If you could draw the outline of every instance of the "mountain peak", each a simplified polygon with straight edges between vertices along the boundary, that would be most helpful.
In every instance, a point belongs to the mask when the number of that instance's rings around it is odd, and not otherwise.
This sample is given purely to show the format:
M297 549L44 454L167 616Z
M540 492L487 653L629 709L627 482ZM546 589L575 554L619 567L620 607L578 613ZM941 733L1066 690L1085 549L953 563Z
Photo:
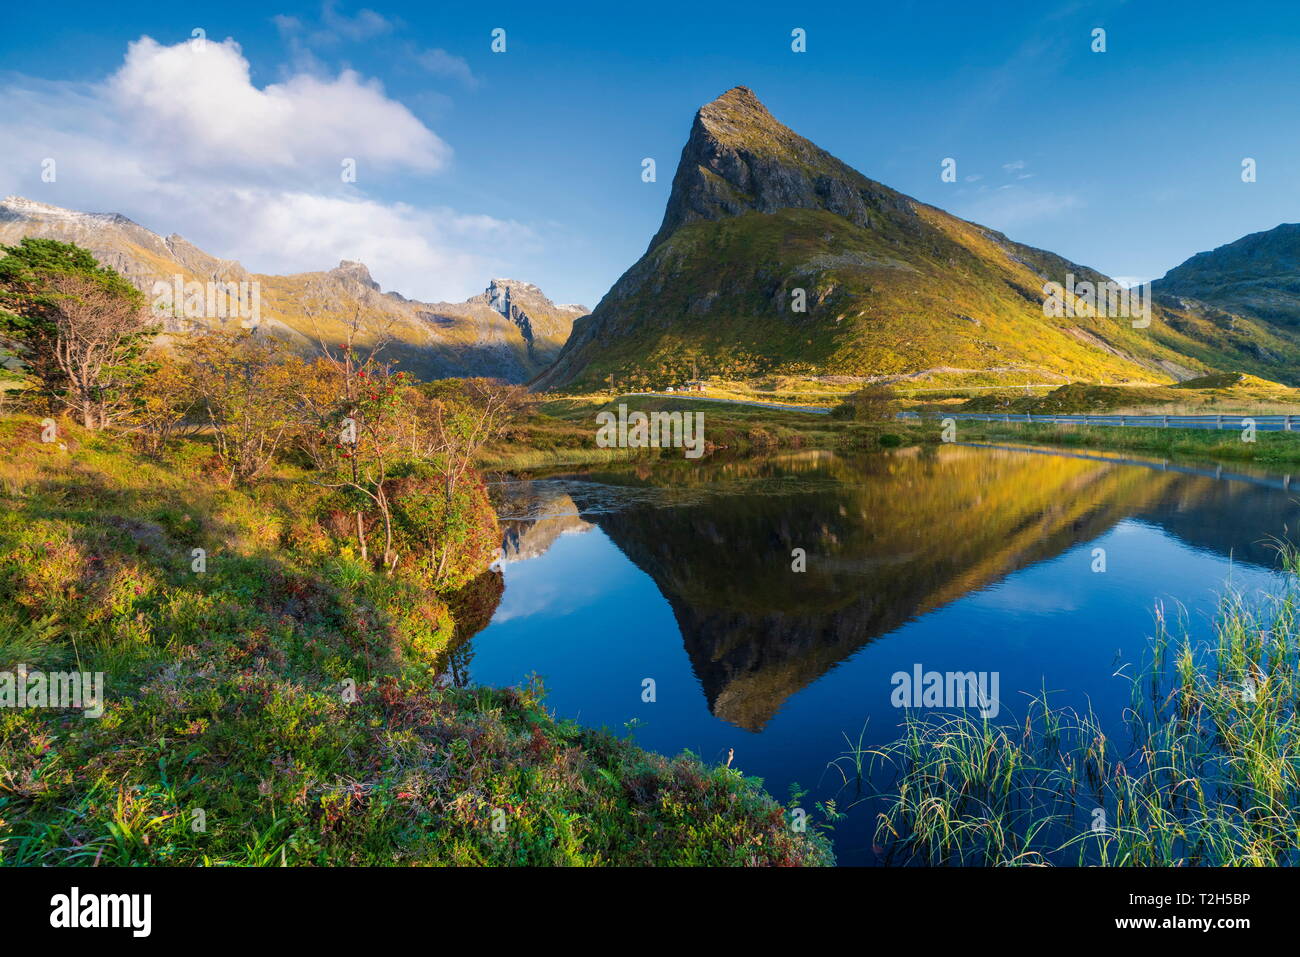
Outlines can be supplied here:
M0 218L18 220L33 220L61 222L69 222L84 225L125 224L135 225L132 221L118 213L88 213L70 209L16 195L9 195L0 201Z
M540 294L541 290L537 285L529 282L503 277L490 279L486 292L490 294L497 288L523 290L535 292Z
M621 388L655 387L700 372L732 379L770 375L925 376L941 370L1022 371L1056 377L1104 374L1127 382L1190 376L1204 369L1205 355L1236 368L1276 366L1283 346L1254 355L1246 330L1230 341L1217 326L1188 319L1175 328L1164 309L1153 317L1149 334L1105 316L1047 316L1042 302L1043 281L1075 275L1101 282L1099 273L924 204L869 178L775 119L750 88L736 86L697 110L677 167L661 226L643 256L623 274L589 316L579 321L552 367L532 384L537 389L597 387L612 375Z
M768 213L794 208L827 210L863 228L873 228L886 216L905 221L915 218L910 199L869 179L776 120L750 88L737 85L699 109L677 168L663 221L648 249L652 250L682 226L756 212Z
M721 105L738 104L755 104L761 107L762 105L751 88L743 85L738 85L729 89L709 103L705 108Z
M777 145L774 141L782 139L781 133L796 136L775 119L750 88L737 85L701 107L697 114L697 123L722 144L739 147L744 146L757 147Z
M330 274L339 278L355 281L374 290L379 290L379 285L372 277L366 265L356 261L342 260L336 268L330 270Z
M1293 325L1300 322L1300 224L1283 223L1271 229L1250 234L1210 251L1199 252L1153 283L1152 288L1157 294L1202 301L1218 308L1250 317Z

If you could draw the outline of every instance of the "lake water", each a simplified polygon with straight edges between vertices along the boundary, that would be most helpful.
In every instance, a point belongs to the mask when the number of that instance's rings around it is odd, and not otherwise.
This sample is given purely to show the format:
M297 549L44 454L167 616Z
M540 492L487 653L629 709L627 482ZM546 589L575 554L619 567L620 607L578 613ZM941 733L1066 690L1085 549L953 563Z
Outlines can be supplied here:
M1227 587L1250 596L1275 585L1273 540L1296 528L1300 507L1286 477L1123 460L1109 454L944 445L854 457L816 451L732 462L670 462L493 485L505 531L504 595L490 623L454 655L460 680L491 685L516 685L534 673L544 678L549 705L559 716L620 730L630 723L640 745L672 755L687 748L708 762L732 762L785 802L793 781L809 790L801 805L839 795L841 806L854 798L830 764L845 748L844 735L877 745L895 738L903 713L891 703L896 671L997 672L999 720L1023 718L1027 696L1047 689L1057 705L1092 709L1118 732L1132 685L1118 670L1145 655L1158 602L1169 621L1206 638L1217 599ZM873 804L858 804L834 830L841 864L872 864ZM794 549L806 552L806 572L792 571ZM654 681L654 701L643 701L646 678Z

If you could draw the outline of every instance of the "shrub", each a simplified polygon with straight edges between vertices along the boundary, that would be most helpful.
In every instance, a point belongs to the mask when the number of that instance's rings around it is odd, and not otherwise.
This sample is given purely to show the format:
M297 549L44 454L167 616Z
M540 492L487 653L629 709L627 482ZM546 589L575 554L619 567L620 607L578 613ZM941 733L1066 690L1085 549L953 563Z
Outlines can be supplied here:
M404 463L393 470L383 489L392 509L394 549L401 567L410 569L439 589L457 589L483 572L497 554L500 538L495 512L490 503L485 485L477 475L465 476L448 491L443 471L431 463Z

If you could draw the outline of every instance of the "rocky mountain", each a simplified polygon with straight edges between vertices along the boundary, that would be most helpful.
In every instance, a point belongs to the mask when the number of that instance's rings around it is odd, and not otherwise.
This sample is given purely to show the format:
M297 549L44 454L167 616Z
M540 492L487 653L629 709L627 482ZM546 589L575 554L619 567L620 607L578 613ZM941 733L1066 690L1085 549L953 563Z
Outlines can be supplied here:
M1130 318L1044 313L1045 283L1106 283L1107 276L917 201L864 176L777 121L749 89L737 86L698 111L674 177L662 224L644 255L619 279L589 317L579 321L554 366L536 382L538 388L593 387L613 373L626 385L672 383L696 362L701 374L750 375L778 372L894 376L940 368L1028 372L1059 380L1166 382L1217 369L1239 369L1278 378L1300 358L1300 343L1292 332L1257 320L1193 306L1154 307L1150 323L1136 329Z
M260 328L308 354L320 341L337 342L352 316L359 313L363 326L360 346L372 345L385 328L395 339L386 351L401 360L401 367L424 379L452 376L491 376L526 383L549 365L564 344L575 319L587 313L585 306L553 304L535 284L509 279L492 279L484 292L461 303L424 303L382 290L362 263L345 261L331 270L283 276L252 274L236 261L213 257L178 235L163 237L119 214L84 213L12 196L0 201L0 244L11 245L25 236L58 239L88 248L100 262L120 272L152 299L155 283L257 283ZM220 327L242 319L236 315L219 316L202 309L197 317L178 307L163 322L168 335L181 335L206 326Z
M1153 290L1162 297L1196 300L1232 313L1293 327L1300 327L1300 224L1282 224L1270 230L1254 233L1210 251L1198 253L1153 283Z

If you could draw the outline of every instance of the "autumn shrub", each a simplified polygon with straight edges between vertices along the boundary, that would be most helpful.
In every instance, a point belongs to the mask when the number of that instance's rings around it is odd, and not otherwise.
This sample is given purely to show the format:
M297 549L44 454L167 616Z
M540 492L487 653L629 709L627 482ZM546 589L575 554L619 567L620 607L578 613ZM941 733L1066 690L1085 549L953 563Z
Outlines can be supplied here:
M412 570L439 589L457 589L484 571L498 553L501 534L483 480L474 473L465 476L449 490L442 470L431 462L406 462L394 468L385 484L385 492L393 513L394 545L400 567Z

